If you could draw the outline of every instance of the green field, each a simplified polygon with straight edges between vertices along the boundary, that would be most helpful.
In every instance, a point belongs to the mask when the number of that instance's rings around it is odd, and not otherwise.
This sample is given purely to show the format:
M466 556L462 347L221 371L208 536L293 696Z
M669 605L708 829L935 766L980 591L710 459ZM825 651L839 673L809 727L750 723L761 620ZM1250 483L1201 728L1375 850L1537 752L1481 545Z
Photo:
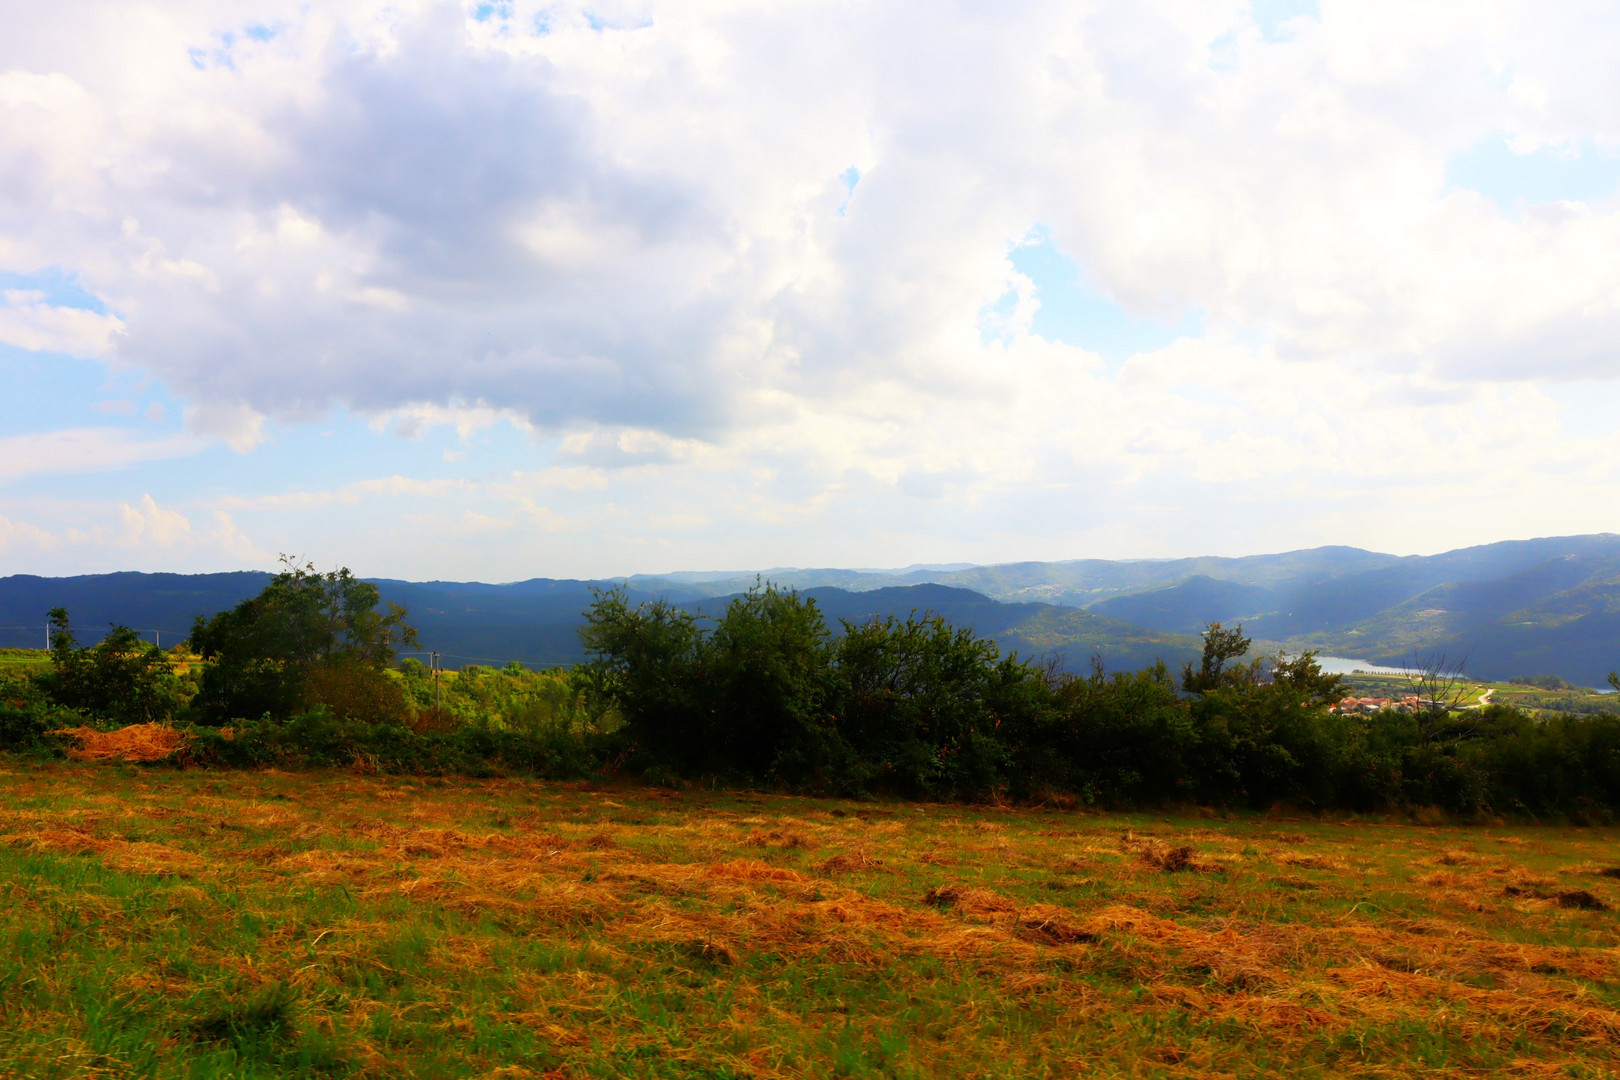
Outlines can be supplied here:
M9 1077L458 1076L834 1077L1613 1075L1620 1053L1620 872L1616 830L1217 816L1098 816L1061 809L965 808L505 780L411 780L338 773L231 773L0 761L0 1074Z
M0 673L13 672L25 672L33 670L47 670L50 664L50 653L43 649L19 649L8 648L0 650Z
M1485 692L1490 691L1489 703L1512 706L1531 714L1558 713L1590 714L1620 711L1620 695L1599 692L1589 688L1572 687L1568 689L1550 690L1504 681L1477 680L1465 677L1459 680L1448 697L1455 696L1462 706L1476 706ZM1360 697L1398 697L1415 692L1414 683L1401 676L1354 674L1345 677L1344 686L1347 693Z

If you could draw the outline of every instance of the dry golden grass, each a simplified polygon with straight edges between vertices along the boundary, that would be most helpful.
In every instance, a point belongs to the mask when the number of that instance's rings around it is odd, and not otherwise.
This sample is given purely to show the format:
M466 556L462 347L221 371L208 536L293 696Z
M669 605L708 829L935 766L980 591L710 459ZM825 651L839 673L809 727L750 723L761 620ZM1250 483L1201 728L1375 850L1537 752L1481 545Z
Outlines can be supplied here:
M74 744L65 751L71 760L94 762L156 762L169 758L185 746L186 738L184 734L166 725L151 723L129 726L111 731L102 731L86 726L59 730L52 733L70 738Z
M900 805L533 783L0 765L0 886L9 900L0 1075L867 1076L1610 1075L1620 1063L1620 932L1614 831L1094 816L1062 811Z

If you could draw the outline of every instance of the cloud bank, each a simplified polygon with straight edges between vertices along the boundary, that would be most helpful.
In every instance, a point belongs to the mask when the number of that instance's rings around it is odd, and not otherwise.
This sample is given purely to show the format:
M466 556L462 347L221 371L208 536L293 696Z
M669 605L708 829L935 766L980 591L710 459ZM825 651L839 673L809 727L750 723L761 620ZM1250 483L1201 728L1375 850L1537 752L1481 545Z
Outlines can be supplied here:
M1495 139L1515 154L1605 161L1620 153L1620 72L1606 52L1620 28L1612 5L1334 3L1277 23L1240 2L1033 2L998 5L662 3L174 2L52 5L18 14L0 46L0 272L71 274L96 306L61 304L19 285L0 304L0 341L146 372L186 402L190 431L250 453L271 426L316 422L338 407L400 434L515 423L536 445L535 468L477 481L487 499L454 521L509 522L527 504L600 539L609 502L663 521L666 501L686 503L693 540L674 557L753 555L831 515L870 523L858 562L900 562L981 547L988 527L1016 554L1158 553L1198 542L1217 503L1264 522L1307 517L1299 528L1224 524L1217 546L1379 539L1312 533L1342 527L1345 498L1398 508L1420 490L1549 489L1571 502L1614 493L1615 438L1560 436L1559 386L1595 384L1612 399L1620 312L1620 200L1506 199L1450 181L1447 162ZM1082 334L1054 342L1031 329L1054 289L1017 271L1014 253L1038 239L1074 262L1092 292L1130 316L1203 327L1160 348L1109 361ZM589 505L512 493L545 470L597 475ZM1379 535L1407 549L1450 538L1415 525ZM759 526L755 546L733 551L722 537Z

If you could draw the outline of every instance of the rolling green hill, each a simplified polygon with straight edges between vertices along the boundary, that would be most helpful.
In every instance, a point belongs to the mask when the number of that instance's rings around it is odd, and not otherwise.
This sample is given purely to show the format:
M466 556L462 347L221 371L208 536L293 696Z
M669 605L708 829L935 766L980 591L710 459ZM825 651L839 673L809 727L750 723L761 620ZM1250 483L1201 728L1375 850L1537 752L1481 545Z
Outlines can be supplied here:
M1240 622L1255 640L1389 664L1443 651L1482 678L1553 673L1583 686L1599 685L1608 671L1620 666L1620 535L1600 534L1496 543L1427 556L1395 556L1346 547L1326 547L1267 555L1156 560L1025 562L985 566L916 566L890 571L827 568L639 575L620 580L637 600L659 597L710 612L760 579L800 588L815 597L832 622L931 609L1026 656L1049 655L1076 671L1098 656L1111 668L1141 666L1162 658L1173 664L1196 653L1198 632L1208 621ZM476 663L568 664L580 659L577 630L595 589L615 582L540 578L508 584L377 580L384 597L406 605L425 648L440 651L450 667ZM38 647L48 607L65 605L90 641L112 621L179 640L195 616L212 614L258 591L269 577L262 573L193 575L127 573L53 579L22 576L0 579L0 647Z

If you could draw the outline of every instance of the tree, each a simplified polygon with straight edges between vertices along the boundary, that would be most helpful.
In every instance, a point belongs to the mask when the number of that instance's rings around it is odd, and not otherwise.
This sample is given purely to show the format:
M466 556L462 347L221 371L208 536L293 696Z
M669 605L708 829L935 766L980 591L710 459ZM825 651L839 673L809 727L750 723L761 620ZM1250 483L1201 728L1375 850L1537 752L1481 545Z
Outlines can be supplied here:
M1243 635L1241 624L1226 630L1220 622L1210 622L1206 626L1203 636L1204 642L1199 669L1195 671L1190 662L1183 665L1182 688L1187 693L1203 694L1223 686L1254 683L1259 680L1260 661L1228 668L1227 664L1246 656L1253 642Z
M699 771L711 762L715 751L703 677L704 636L693 615L661 599L632 606L624 587L596 591L579 634L589 661L581 667L588 694L597 705L615 702L625 719L626 735L646 759L682 772Z
M283 555L283 569L260 594L210 618L197 617L190 637L191 646L207 663L194 705L203 721L215 723L267 714L280 718L315 705L327 705L340 714L377 722L403 720L404 695L383 673L394 662L399 646L417 644L416 631L406 623L407 611L393 602L380 611L381 595L375 585L355 578L348 568L323 573Z
M835 652L843 698L837 727L846 742L871 770L871 784L908 795L953 796L987 793L998 784L1008 763L999 728L1019 685L1042 683L1039 673L1014 657L1002 657L995 642L975 636L970 629L952 627L940 615L911 613L904 621L891 616L857 625L846 622Z
M1342 675L1328 675L1322 671L1314 650L1307 650L1291 660L1281 653L1274 662L1272 672L1273 684L1287 689L1298 696L1302 704L1312 706L1337 704L1345 695Z
M732 600L707 640L705 652L715 714L721 721L714 736L727 761L745 775L801 780L826 769L835 755L836 733L829 710L834 695L828 630L814 600L800 597L796 590L758 584Z
M732 599L707 633L696 616L661 599L632 606L623 588L597 591L580 636L590 659L584 669L588 687L617 703L640 762L653 770L760 780L801 780L825 773L838 757L839 743L829 710L833 696L830 636L814 601L766 582Z
M1419 745L1426 748L1433 742L1463 737L1472 733L1476 725L1477 716L1462 720L1453 718L1468 692L1468 682L1464 674L1467 657L1453 661L1442 651L1420 656L1415 654L1407 668L1407 678L1417 697L1416 713Z
M118 624L94 647L79 647L66 610L58 606L49 611L52 670L39 680L53 702L123 724L150 723L168 719L179 702L178 681L165 653L155 645L142 641L134 630Z

